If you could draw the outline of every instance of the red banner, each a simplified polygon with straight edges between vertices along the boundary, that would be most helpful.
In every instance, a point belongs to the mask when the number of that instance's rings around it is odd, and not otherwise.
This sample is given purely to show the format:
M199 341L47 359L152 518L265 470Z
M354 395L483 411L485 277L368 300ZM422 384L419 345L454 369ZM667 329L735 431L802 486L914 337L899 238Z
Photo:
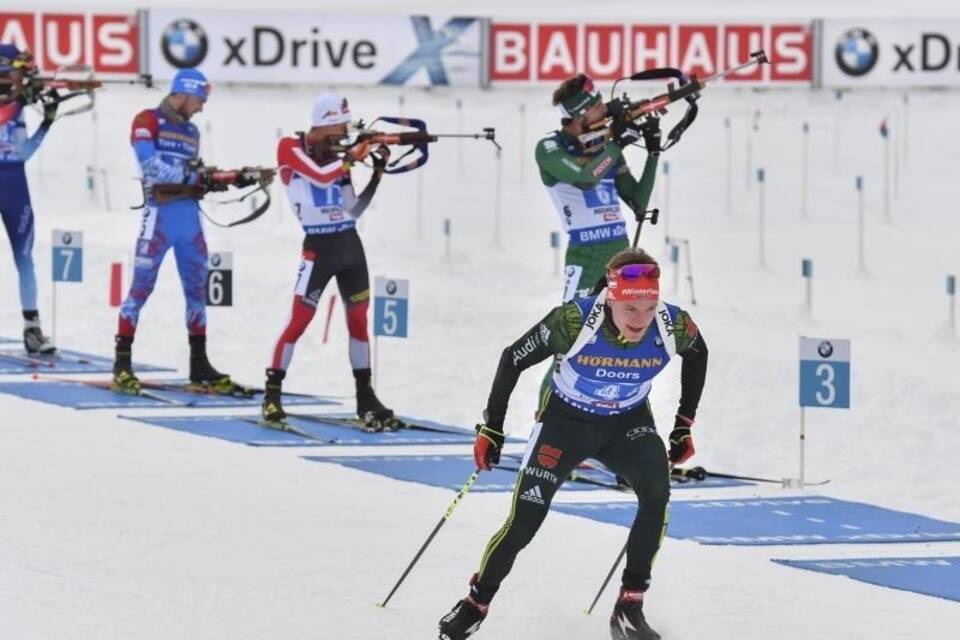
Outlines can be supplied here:
M491 83L534 82L555 82L582 71L598 80L612 80L654 67L677 67L689 74L694 73L702 78L749 60L749 53L763 48L772 64L748 69L725 78L724 82L743 84L811 83L813 79L813 40L811 24L805 23L737 23L657 24L500 22L492 20L488 53L488 65Z
M14 44L22 50L30 50L34 55L38 65L44 71L53 71L61 67L73 65L88 65L98 74L137 74L140 67L139 52L140 48L138 19L136 13L120 14L116 13L68 12L0 12L0 42Z

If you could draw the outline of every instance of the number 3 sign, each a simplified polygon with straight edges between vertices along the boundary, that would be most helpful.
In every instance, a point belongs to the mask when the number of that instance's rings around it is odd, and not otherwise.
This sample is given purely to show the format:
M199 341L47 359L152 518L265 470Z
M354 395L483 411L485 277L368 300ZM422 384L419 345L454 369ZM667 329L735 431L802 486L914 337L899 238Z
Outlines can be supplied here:
M800 406L807 407L839 408L850 409L850 340L800 337Z

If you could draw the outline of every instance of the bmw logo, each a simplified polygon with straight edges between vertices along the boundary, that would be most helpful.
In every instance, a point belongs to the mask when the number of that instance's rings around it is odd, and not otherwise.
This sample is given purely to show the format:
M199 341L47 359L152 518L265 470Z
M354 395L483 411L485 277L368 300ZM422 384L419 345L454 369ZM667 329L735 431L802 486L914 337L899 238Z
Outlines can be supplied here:
M219 267L221 263L221 259L220 255L215 253L211 257L210 261L212 266L216 268L217 267Z
M167 62L178 69L191 68L198 66L206 57L209 45L207 36L203 28L193 20L185 19L180 19L171 23L164 31L161 37L161 46L163 55Z
M829 358L833 353L834 349L832 344L830 341L824 340L818 346L817 350L819 355L824 358Z
M397 290L397 286L394 280L389 280L386 285L386 291L388 295L392 295L396 294Z
M860 77L871 71L877 63L879 55L879 45L874 35L865 29L859 28L853 28L842 35L835 48L835 57L838 67L849 76Z

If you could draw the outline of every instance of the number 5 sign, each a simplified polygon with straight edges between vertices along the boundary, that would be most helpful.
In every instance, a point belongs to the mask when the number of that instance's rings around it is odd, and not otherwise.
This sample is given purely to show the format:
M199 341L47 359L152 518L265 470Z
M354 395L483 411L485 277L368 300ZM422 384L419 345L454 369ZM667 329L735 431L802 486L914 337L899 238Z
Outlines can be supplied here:
M800 393L799 398L801 407L850 408L850 341L800 337Z
M407 337L409 284L408 280L387 278L379 276L375 278L374 297L374 336Z

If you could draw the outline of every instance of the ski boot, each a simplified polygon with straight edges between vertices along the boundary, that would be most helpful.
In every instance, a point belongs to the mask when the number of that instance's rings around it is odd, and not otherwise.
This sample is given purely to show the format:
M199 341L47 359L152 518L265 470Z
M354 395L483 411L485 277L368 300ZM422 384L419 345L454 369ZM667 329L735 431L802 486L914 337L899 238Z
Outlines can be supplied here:
M24 323L23 339L25 351L31 355L49 355L55 353L56 349L54 342L43 334L40 325L38 311L23 311Z
M267 379L266 379L264 396L261 409L262 413L262 417L265 422L282 424L287 417L281 403L282 387L282 382L285 376L285 370L268 368L266 371Z
M208 360L206 349L206 335L190 335L189 339L190 349L190 369L188 390L200 393L209 393L223 395L246 395L243 388L233 382L229 375L217 371Z
M643 604L644 592L621 587L618 599L614 607L610 620L611 640L660 640L661 636L647 624L642 610Z
M372 432L381 431L396 431L404 425L394 414L392 410L384 406L377 397L371 385L371 369L355 369L354 373L356 384L357 416L364 431Z
M470 594L455 604L451 611L439 621L439 640L464 640L476 632L487 614L490 605L477 602L474 598L476 591L477 574L474 574L470 581Z
M129 395L139 395L141 391L140 381L132 371L132 337L117 335L115 339L115 360L113 368L113 381L112 390Z

